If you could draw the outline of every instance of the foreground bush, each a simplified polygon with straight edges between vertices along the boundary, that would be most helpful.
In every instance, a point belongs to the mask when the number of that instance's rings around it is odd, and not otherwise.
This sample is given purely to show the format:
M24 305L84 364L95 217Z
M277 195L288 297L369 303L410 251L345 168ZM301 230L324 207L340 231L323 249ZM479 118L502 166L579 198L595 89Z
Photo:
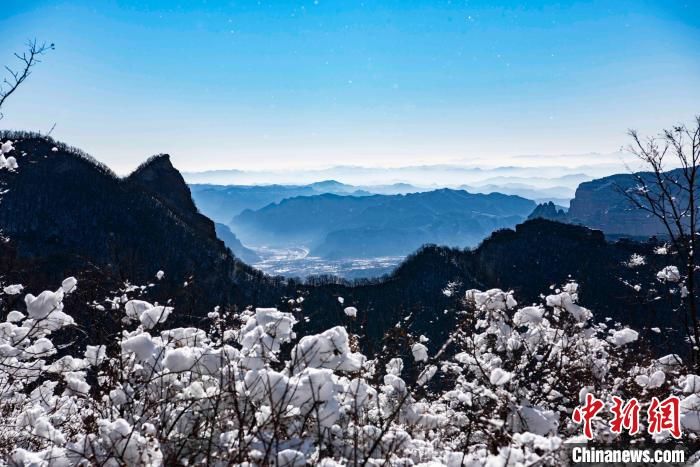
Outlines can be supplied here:
M354 350L353 339L343 326L300 338L294 334L295 315L275 309L258 309L235 313L212 311L209 329L187 328L166 329L167 319L178 310L129 297L142 289L131 286L96 307L96 312L120 314L125 330L111 343L96 343L81 352L55 346L51 339L75 323L64 307L64 298L78 286L70 277L57 290L25 295L24 309L11 311L0 326L0 409L5 422L0 429L0 453L9 465L171 465L176 464L301 466L306 464L409 465L431 462L448 465L560 465L565 442L582 441L581 427L571 422L571 414L589 392L609 402L614 395L647 401L653 396L675 394L682 398L682 423L686 445L696 443L700 425L700 377L686 374L679 358L672 355L659 360L636 358L626 349L637 340L637 332L593 323L591 312L577 304L577 285L572 283L546 297L543 305L520 307L511 293L498 290L465 292L463 320L449 341L432 357L420 336L407 350L412 359L391 358L384 366ZM616 438L603 416L593 428L598 440L615 442ZM5 294L21 293L20 286L7 286ZM408 379L404 366L410 367L418 377ZM647 441L661 441L670 435L661 434Z

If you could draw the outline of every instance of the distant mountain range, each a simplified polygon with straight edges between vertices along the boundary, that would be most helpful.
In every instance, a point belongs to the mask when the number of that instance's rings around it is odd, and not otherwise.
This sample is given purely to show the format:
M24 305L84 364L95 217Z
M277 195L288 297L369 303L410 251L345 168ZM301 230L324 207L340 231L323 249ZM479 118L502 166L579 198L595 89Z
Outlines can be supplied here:
M334 181L325 181L306 185L259 185L243 186L233 185L227 186L203 184L194 184L190 185L193 198L199 209L215 221L228 224L235 216L248 209L255 210L291 197L315 195L329 193L358 196L362 196L372 194L360 189Z
M570 199L574 197L575 189L563 186L558 186L543 188L537 188L536 186L523 183L503 183L501 184L469 185L463 185L460 188L473 193L491 193L495 192L505 194L515 195L532 200L539 203L552 202L563 207L568 206Z
M0 182L8 191L3 195L0 228L11 240L0 244L0 272L7 283L22 283L32 291L55 288L66 275L78 276L78 290L67 303L81 330L74 338L81 339L89 332L92 343L119 331L118 313L98 312L88 304L113 292L125 284L157 284L142 291L150 301L173 300L173 322L199 324L214 305L286 307L289 298L304 295L302 329L316 332L341 323L364 332L360 345L367 351L380 351L380 337L401 319L414 335L424 334L437 344L453 329L457 315L443 311L461 309L459 299L466 288L514 288L521 303L534 302L549 286L575 278L581 285L582 301L594 310L599 321L610 315L613 320L645 327L673 325L674 314L660 302L651 314L636 290L621 284L652 283L658 270L670 259L651 254L655 245L629 241L607 242L600 231L539 219L530 220L511 230L497 230L472 251L439 246L422 247L385 278L349 283L330 277L308 279L307 283L267 276L238 260L217 236L215 224L197 211L185 183L166 155L152 158L128 177L120 178L85 154L46 138L29 134L5 133L15 141L20 169L16 172L1 171ZM348 197L323 195L286 201L306 207L296 219L273 219L285 201L260 211L263 219L282 227L285 221L321 223L327 229L346 226L356 217L345 210L343 216L328 216L314 209L325 202L362 203L380 199L379 210L369 205L358 218L379 223L388 211L396 211L392 221L398 226L401 220L433 220L468 202L473 204L477 218L526 215L533 202L503 195L482 196L451 190L403 196ZM648 263L633 270L624 265L632 253L645 255ZM357 318L351 321L343 312L337 297L358 309ZM454 284L455 294L442 293L448 283ZM166 271L160 282L154 277L157 270ZM670 346L682 340L665 335Z
M278 203L285 199L302 196L311 196L325 194L330 194L356 196L367 196L375 194L393 195L413 193L432 190L433 188L420 187L404 183L398 183L387 185L357 186L345 184L334 180L326 180L305 185L228 185L194 184L190 185L193 198L198 206L204 213L217 222L228 223L236 216L245 210L256 210L273 203Z
M514 164L494 167L492 161L474 159L450 163L392 167L336 166L318 169L238 170L215 170L183 173L185 180L191 184L246 185L269 184L309 184L322 180L336 180L353 185L390 185L398 182L435 189L441 187L456 187L461 185L490 184L501 184L496 181L504 177L520 179L539 188L558 186L574 187L582 180L568 180L562 174L582 174L591 179L626 170L626 163L630 163L629 155L621 153L591 154L576 156L550 157L544 156L525 158L509 158ZM547 161L547 165L542 165L542 161Z
M261 261L261 258L255 251L245 247L227 225L219 223L215 223L215 229L216 235L234 254L236 256L246 263L251 264Z
M532 184L512 183L502 185L467 186L454 190L437 190L405 183L385 185L351 185L332 180L327 180L306 185L230 185L190 184L193 198L201 211L219 223L228 225L232 233L222 231L220 236L237 255L257 263L241 242L251 247L294 248L308 248L311 255L329 259L403 256L426 243L440 243L456 246L473 246L495 229L512 226L525 219L536 204L519 198L516 210L501 211L498 204L513 204L515 199L503 195L528 195L537 202L553 200L560 205L568 204L568 197L573 196L573 191L561 186L538 190ZM583 173L560 177L569 180L588 179ZM307 213L321 213L321 218L310 219ZM397 195L411 195L405 198L382 198ZM490 200L487 206L479 204L479 200ZM366 198L359 201L349 198ZM462 194L450 196L451 192Z
M474 246L492 231L504 227L511 227L526 218L542 217L563 222L576 223L603 230L606 234L643 238L664 233L661 225L645 213L632 209L628 200L618 191L636 185L635 178L628 174L619 174L594 179L582 172L563 174L540 168L508 167L485 169L457 167L458 175L478 176L473 183L462 183L452 192L463 190L472 195L512 195L541 203L537 208L532 204L519 204L523 208L507 214L472 207L476 197L463 198L447 196L450 191L435 190L432 186L401 183L381 185L355 185L329 180L302 185L252 185L248 186L190 185L198 207L207 215L230 228L240 238L229 246L240 255L245 255L241 242L249 246L294 247L308 248L310 256L332 259L402 256L427 242L456 246ZM377 174L379 169L344 167L337 172L348 174ZM441 172L446 166L424 167L430 173ZM395 170L406 175L418 169L406 167ZM407 195L406 198L383 199L382 196ZM451 206L446 210L434 209L439 205Z
M442 189L433 191L403 195L344 196L331 194L290 198L255 211L247 210L235 217L230 224L243 243L250 245L266 245L278 247L307 246L311 248L311 255L328 258L367 257L406 255L427 242L460 247L474 246L494 230L515 225L525 219L535 206L534 202L520 197L495 193L489 194L474 194L461 190Z

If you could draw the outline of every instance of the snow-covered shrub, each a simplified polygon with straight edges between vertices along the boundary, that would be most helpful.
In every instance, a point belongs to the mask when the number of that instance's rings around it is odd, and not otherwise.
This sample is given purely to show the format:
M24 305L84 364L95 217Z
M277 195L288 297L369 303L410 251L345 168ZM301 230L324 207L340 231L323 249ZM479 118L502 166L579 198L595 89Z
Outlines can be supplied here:
M0 457L12 465L230 465L234 464L296 466L311 464L408 465L426 463L437 465L559 465L566 441L580 441L581 428L571 421L571 414L589 392L608 402L613 395L645 397L673 393L682 397L683 426L687 440L695 440L700 427L700 376L688 373L675 355L645 362L631 358L627 349L639 336L631 329L612 329L592 322L593 313L577 304L577 285L572 283L546 298L543 304L520 307L512 293L496 290L466 292L463 319L446 345L432 352L422 337L405 350L410 358L390 358L380 374L377 363L358 352L354 339L340 325L316 335L295 336L296 319L291 313L265 307L236 313L220 309L210 312L211 329L166 327L176 309L130 297L131 286L96 307L99 312L120 314L125 327L112 343L96 342L84 350L55 348L51 337L74 322L64 308L64 298L78 285L69 277L58 290L26 295L23 310L12 310L0 327L0 408L5 422L0 429ZM599 440L614 438L601 418L594 429ZM418 370L412 378L404 367Z
M13 171L17 169L18 165L15 157L7 154L11 153L14 149L13 142L10 140L0 143L0 169L5 169Z

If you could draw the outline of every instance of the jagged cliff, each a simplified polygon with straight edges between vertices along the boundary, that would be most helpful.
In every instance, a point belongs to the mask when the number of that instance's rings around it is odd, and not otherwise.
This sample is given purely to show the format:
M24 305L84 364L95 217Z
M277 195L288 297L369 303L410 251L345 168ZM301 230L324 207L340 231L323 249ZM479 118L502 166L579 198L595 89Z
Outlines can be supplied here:
M567 218L566 212L562 209L558 209L556 205L550 201L549 202L538 204L531 214L528 217L528 219L535 219L540 218L559 221L565 222Z
M199 230L205 235L209 237L215 236L214 223L204 215L200 214L192 199L190 190L180 173L172 165L168 154L160 154L150 158L129 175L125 181L129 184L137 186L146 193L163 204L166 208L178 214L190 226Z
M424 334L438 344L453 330L458 314L443 311L462 308L461 298L466 287L515 289L523 304L539 300L538 295L570 278L581 282L584 302L601 318L608 316L625 323L650 326L673 325L673 314L655 302L652 316L634 289L620 282L650 284L666 259L650 255L653 245L628 242L608 243L601 232L542 219L529 220L512 230L497 231L473 251L428 245L409 257L394 273L381 279L351 284L332 278L317 278L304 285L287 279L269 277L239 261L216 236L214 223L196 211L187 186L166 155L154 157L129 176L121 178L79 151L35 135L5 135L13 138L20 167L17 172L0 171L0 182L7 190L0 205L0 228L11 240L0 246L0 273L7 282L21 282L32 291L56 287L65 276L77 275L80 289L73 295L72 312L87 333L118 331L118 314L100 314L85 305L93 299L100 299L126 279L138 285L156 281L155 273L162 269L166 275L148 298L152 300L173 299L177 311L171 319L198 325L213 305L262 306L286 306L286 297L305 295L301 328L316 332L341 323L364 336L361 343L366 351L380 351L380 337L401 321L417 335ZM623 265L632 253L647 255L648 265L632 270ZM337 297L344 297L346 304L358 307L357 320L346 317ZM442 292L450 282L463 292L447 295Z
M567 218L569 222L577 223L601 230L610 235L625 235L635 237L646 237L665 234L664 228L658 220L644 211L633 206L623 192L637 185L635 177L631 174L618 174L580 184L576 191L575 196L571 201ZM650 174L640 174L644 177L650 177Z
M542 218L581 225L600 230L610 237L628 237L642 240L655 236L663 238L667 235L666 229L658 219L633 204L625 193L633 193L639 183L638 176L652 189L656 184L652 173L641 172L636 174L618 174L582 183L578 186L567 213L559 209L551 202L538 205L527 219ZM682 176L678 170L668 172L665 176L672 180ZM681 204L685 203L681 189L678 198Z
M162 292L180 293L185 280L193 293L198 292L197 303L192 307L203 311L216 304L237 303L256 304L261 296L272 301L281 295L279 288L284 286L283 281L270 279L238 260L216 236L214 223L197 211L187 185L166 154L153 157L126 178L120 178L85 154L49 139L26 134L7 135L14 139L20 170L0 173L0 182L10 190L1 197L0 228L12 241L5 247L6 266L27 285L46 286L68 275L77 275L88 267L111 279L112 284L125 279L137 284L152 282L157 271L162 269L166 275L161 287Z

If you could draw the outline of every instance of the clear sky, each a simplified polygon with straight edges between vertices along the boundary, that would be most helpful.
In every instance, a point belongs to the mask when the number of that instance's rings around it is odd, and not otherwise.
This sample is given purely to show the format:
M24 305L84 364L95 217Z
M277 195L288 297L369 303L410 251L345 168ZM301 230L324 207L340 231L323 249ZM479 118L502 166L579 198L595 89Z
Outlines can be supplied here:
M109 1L3 0L0 15L0 59L6 64L28 37L55 42L57 50L46 56L25 86L7 104L1 127L46 131L56 122L54 136L95 156L120 172L127 172L152 153L169 152L180 169L307 167L343 164L396 166L416 163L502 161L519 154L564 154L615 151L628 142L625 133L630 126L649 134L700 113L700 2L694 0L522 1L305 0L215 1L137 0Z

